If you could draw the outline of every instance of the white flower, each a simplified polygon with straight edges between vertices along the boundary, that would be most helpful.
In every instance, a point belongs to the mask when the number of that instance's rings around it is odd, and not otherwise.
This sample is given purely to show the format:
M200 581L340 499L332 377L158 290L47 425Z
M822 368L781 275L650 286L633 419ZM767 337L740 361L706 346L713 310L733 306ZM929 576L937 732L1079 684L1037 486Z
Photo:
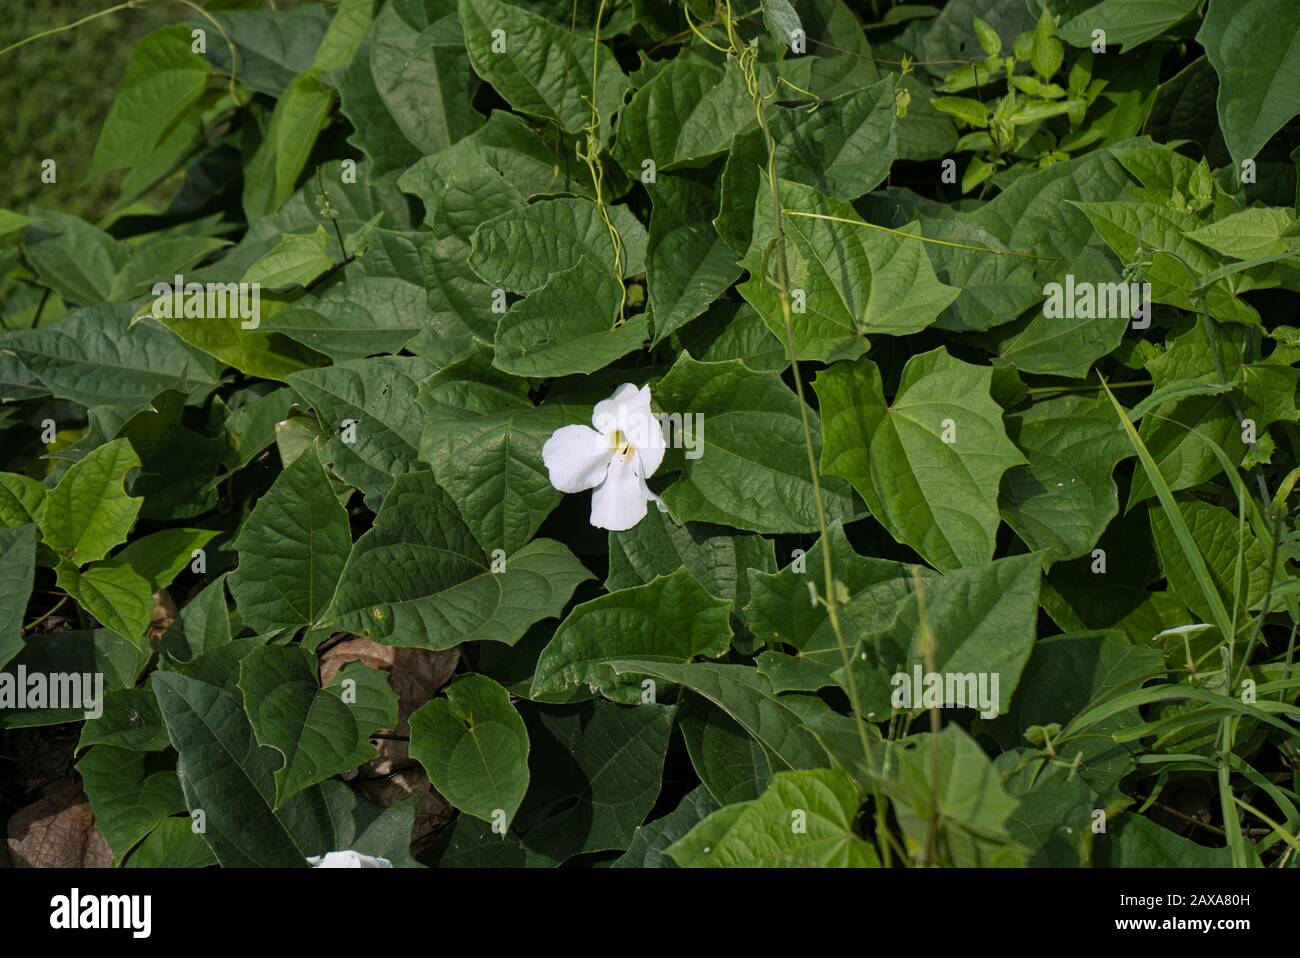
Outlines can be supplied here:
M631 530L647 513L647 502L660 502L644 481L661 465L666 444L660 422L650 409L651 394L648 385L639 389L631 384L624 384L608 399L596 404L592 416L593 429L583 425L569 425L556 430L543 446L542 455L552 485L564 493L575 493L594 487L590 519L594 527L615 531Z
M323 856L310 857L306 860L314 867L321 868L393 868L391 862L383 858L369 856L350 850L343 851L332 851Z

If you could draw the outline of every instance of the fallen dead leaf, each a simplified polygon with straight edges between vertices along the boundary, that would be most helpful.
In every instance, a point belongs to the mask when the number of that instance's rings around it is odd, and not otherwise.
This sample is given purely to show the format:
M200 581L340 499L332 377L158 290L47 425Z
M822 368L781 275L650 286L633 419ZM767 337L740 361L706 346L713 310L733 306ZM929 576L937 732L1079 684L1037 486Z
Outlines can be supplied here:
M33 804L19 810L9 819L7 844L13 867L57 867L112 868L114 855L97 827L92 809L78 781L70 778L66 784Z

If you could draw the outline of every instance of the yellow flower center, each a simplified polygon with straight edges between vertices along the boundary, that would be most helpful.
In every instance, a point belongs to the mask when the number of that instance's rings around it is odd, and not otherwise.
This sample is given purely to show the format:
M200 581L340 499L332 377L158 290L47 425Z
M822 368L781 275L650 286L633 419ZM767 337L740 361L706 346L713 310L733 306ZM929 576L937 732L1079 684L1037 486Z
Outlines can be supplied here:
M622 430L615 430L610 437L610 447L614 455L621 456L631 455L636 449Z

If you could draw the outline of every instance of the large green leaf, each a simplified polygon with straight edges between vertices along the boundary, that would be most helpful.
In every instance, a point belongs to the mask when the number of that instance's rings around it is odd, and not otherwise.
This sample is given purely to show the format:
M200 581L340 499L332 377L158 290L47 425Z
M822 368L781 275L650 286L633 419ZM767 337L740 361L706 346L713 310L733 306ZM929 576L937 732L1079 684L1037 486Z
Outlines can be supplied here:
M244 619L260 631L289 630L321 623L349 554L350 536L347 514L338 501L316 451L311 448L286 467L246 521L233 545L240 553L240 563L228 582Z
M719 598L735 600L737 607L745 605L750 591L748 572L769 573L776 569L772 542L758 535L733 536L703 524L677 525L668 514L656 509L630 530L609 533L609 573L604 586L611 592L646 583L684 567L711 593Z
M618 139L613 153L629 175L639 177L647 170L642 164L652 160L657 174L680 167L700 166L709 159L727 151L733 134L754 123L754 108L738 64L727 64L725 68L692 56L673 58L648 82L641 86L619 116Z
M1133 453L1109 403L1100 397L1065 396L1034 404L1025 411L1007 416L1008 434L1027 457L1028 464L1011 469L1003 476L999 501L1002 517L1032 549L1045 549L1052 561L1074 558L1089 551L1118 511L1118 494L1111 474L1117 462Z
M866 335L877 334L899 336L919 331L934 322L960 291L938 281L915 224L904 228L902 236L867 228L848 203L821 195L816 189L783 181L781 188L782 203L791 213L783 217L784 244L792 302L797 357L829 361L855 358L866 351ZM742 263L751 276L739 289L777 336L785 342L785 324L778 297L775 258L780 252L768 247L775 237L772 204L765 187L756 203L751 245Z
M894 79L889 77L875 84L822 102L813 113L804 108L777 109L769 122L772 134L777 142L777 173L783 181L792 180L815 188L820 194L846 201L855 199L871 191L885 179L894 160L897 142Z
M685 567L642 586L616 591L577 606L563 622L538 659L530 694L533 699L542 693L563 691L584 684L616 701L631 705L642 699L642 685L638 680L621 677L608 665L609 660L640 656L667 662L687 662L697 656L717 658L729 649L732 633L729 622L731 602L711 596Z
M1224 137L1235 164L1254 157L1273 135L1300 110L1300 46L1294 40L1300 29L1300 8L1286 0L1212 0L1196 38L1219 77L1218 116Z
M603 47L598 50L591 39L513 5L495 0L461 0L459 10L465 41L474 71L488 82L518 112L557 123L570 132L579 132L592 121L593 101L604 124L609 124L622 102L627 82L612 53ZM593 62L596 70L595 87L593 91Z
M185 810L185 801L176 773L174 756L138 751L97 744L77 762L76 768L95 813L96 824L113 851L115 860L120 863L129 851L162 821L171 815Z
M393 356L354 360L290 375L289 380L294 389L315 409L329 437L321 454L338 476L368 494L382 495L389 488L393 477L420 469L417 459L421 425L417 403L418 382L434 371L432 364L413 357Z
M853 676L859 686L861 707L878 716L887 714L893 704L889 685L904 680L910 688L915 671L975 675L978 701L969 701L970 687L956 689L967 701L949 701L944 690L941 707L963 706L980 712L985 720L1006 711L1034 646L1042 559L1035 554L1002 558L987 564L971 566L923 580L925 621L933 636L933 649L928 657L923 646L920 597L914 591L896 604L896 613L883 629L866 635L862 646L868 658L855 657ZM836 680L847 686L847 678L842 668L836 672ZM910 708L917 709L921 704L912 697ZM989 702L981 697L989 692Z
M943 571L990 560L999 519L997 506L998 486L1003 473L1026 460L1006 437L1001 410L989 395L992 370L960 362L940 348L908 360L892 405L886 403L879 368L868 359L833 366L815 380L826 444L821 457L825 472L848 479L863 497L876 518L900 541L912 546L933 565Z
M11 333L0 339L0 347L13 352L57 397L89 406L112 406L134 411L165 390L215 385L219 377L219 366L186 346L151 319L130 326L130 307L103 305L76 311L53 324L35 330Z
M70 468L46 497L41 519L45 545L79 565L103 558L111 548L126 540L144 500L128 496L124 483L129 471L140 466L140 461L127 439L117 439L100 446Z
M100 134L91 163L91 175L133 165L148 156L174 124L197 103L207 87L212 71L206 59L192 49L192 37L188 28L177 25L156 30L138 42Z
M874 848L857 833L856 823L859 798L853 783L842 771L827 769L779 772L763 795L752 801L727 806L711 814L665 852L683 867L879 867L879 861Z
M691 829L719 807L717 803L703 786L699 786L683 797L675 810L637 828L624 854L614 861L610 867L642 868L677 867L674 861L665 854L667 848L685 836Z
M910 853L920 860L932 827L940 828L934 844L939 863L957 867L1009 867L1023 864L1027 851L1012 840L1007 827L1018 802L1006 792L992 763L971 737L957 725L946 725L937 741L929 734L918 736L894 752L897 771L885 784ZM939 749L937 761L931 750Z
M0 529L0 668L4 667L23 647L21 632L33 585L37 543L36 527L30 524Z
M426 471L398 477L383 502L372 529L356 541L339 581L338 591L323 621L331 627L391 644L444 650L474 639L515 643L535 621L559 615L577 585L592 576L565 546L550 539L537 539L504 557L504 571L493 572L494 560L479 546L451 500Z
M472 269L489 285L520 293L534 292L546 285L553 274L579 266L584 260L613 274L615 262L614 247L607 227L594 203L581 197L561 197L510 210L483 222L473 234ZM631 275L643 269L646 235L642 226L624 207L614 207L610 216L621 237L623 275ZM524 257L519 255L520 249L528 249L531 255Z
M738 277L741 271L734 254L721 239L710 221L717 206L716 193L692 180L664 175L649 189L654 204L647 246L647 281L649 305L654 320L655 342L660 343L673 332L706 310Z
M620 290L614 274L584 258L576 266L553 274L544 286L510 308L502 318L496 332L494 366L510 374L538 378L579 373L593 373L632 351L640 348L648 335L646 314L639 315L617 325Z
M202 838L225 867L306 867L306 855L320 853L316 848L305 851L294 839L293 817L301 812L302 801L276 812L273 808L275 793L274 773L282 759L274 748L258 745L238 697L213 685L175 673L160 671L153 676L153 687L173 746L179 754L177 769L186 804L191 813L202 813Z
M702 415L706 424L699 458L685 460L683 476L663 493L664 500L676 521L709 521L757 532L815 531L817 519L798 399L777 374L753 372L741 360L702 364L683 354L660 383L655 395L665 412ZM829 520L846 518L852 511L851 496L845 484L834 479L823 479L822 490ZM821 447L821 430L809 411L814 453Z
M530 789L516 819L522 829L528 864L559 864L576 854L627 848L635 831L652 809L661 789L664 759L673 725L675 707L652 704L622 706L599 700L578 705L541 707L520 704L531 744L529 758Z
M334 91L322 82L319 68L312 68L296 76L278 99L267 128L265 138L249 162L245 172L243 206L246 217L250 223L278 209L293 193L318 137L327 124L335 96Z
M383 7L348 69L337 76L344 115L354 122L352 141L370 157L379 173L405 168L426 154L437 153L473 131L482 121L470 103L475 85L454 0L401 0Z
M551 484L540 453L543 445L555 430L579 417L573 407L550 405L534 407L518 395L477 408L456 397L441 394L431 379L419 398L425 411L424 430L421 441L421 458L431 464L436 481L453 497L464 520L484 550L503 549L509 556L525 545L563 496Z
M275 771L275 807L309 786L357 767L377 754L368 737L378 728L392 728L397 722L397 698L388 686L385 675L368 669L379 681L363 682L354 677L351 687L320 687L315 656L300 647L262 646L251 651L239 662L239 687L253 732L261 745L273 747L283 755L283 765Z
M617 675L646 675L684 686L720 708L743 728L773 757L776 767L793 769L825 767L828 763L825 751L806 727L802 715L774 693L766 679L750 666L696 662L678 664L650 658L625 657L608 662Z
M487 676L473 674L462 676L445 688L445 698L434 699L421 707L410 718L411 737L410 754L424 766L434 787L453 807L497 826L504 834L525 796L529 783L528 763L529 747L528 733L506 690Z
M104 626L136 644L145 645L145 631L149 625L154 605L152 595L154 591L149 582L129 567L96 562L80 572L72 562L62 561L56 569L58 586Z

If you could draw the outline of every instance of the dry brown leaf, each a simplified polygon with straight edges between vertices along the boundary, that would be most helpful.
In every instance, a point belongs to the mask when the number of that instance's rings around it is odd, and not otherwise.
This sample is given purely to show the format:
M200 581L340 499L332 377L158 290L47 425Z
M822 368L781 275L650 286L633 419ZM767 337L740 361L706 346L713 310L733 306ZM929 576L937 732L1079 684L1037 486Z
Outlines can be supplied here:
M178 611L177 607L169 591L164 588L153 595L154 607L152 611L148 633L153 648L157 650L162 637L170 628L174 622Z
M451 679L459 660L459 650L439 651L390 646L339 632L320 655L321 684L327 686L339 669L352 661L389 672L389 684L399 699L397 726L387 732L402 736L409 735L408 720L411 714L435 695ZM361 767L358 774L363 779L384 779L400 771L414 766L405 741L381 738L376 742L379 754Z
M97 827L91 807L78 781L71 778L67 783L52 793L15 813L9 820L7 845L14 867L57 867L110 868L113 864L113 853Z
M416 765L381 779L368 779L359 783L359 792L375 804L386 807L399 803L414 794L420 796L420 806L417 811L412 831L412 855L417 854L432 843L440 829L452 820L453 809L433 788L425 772Z

